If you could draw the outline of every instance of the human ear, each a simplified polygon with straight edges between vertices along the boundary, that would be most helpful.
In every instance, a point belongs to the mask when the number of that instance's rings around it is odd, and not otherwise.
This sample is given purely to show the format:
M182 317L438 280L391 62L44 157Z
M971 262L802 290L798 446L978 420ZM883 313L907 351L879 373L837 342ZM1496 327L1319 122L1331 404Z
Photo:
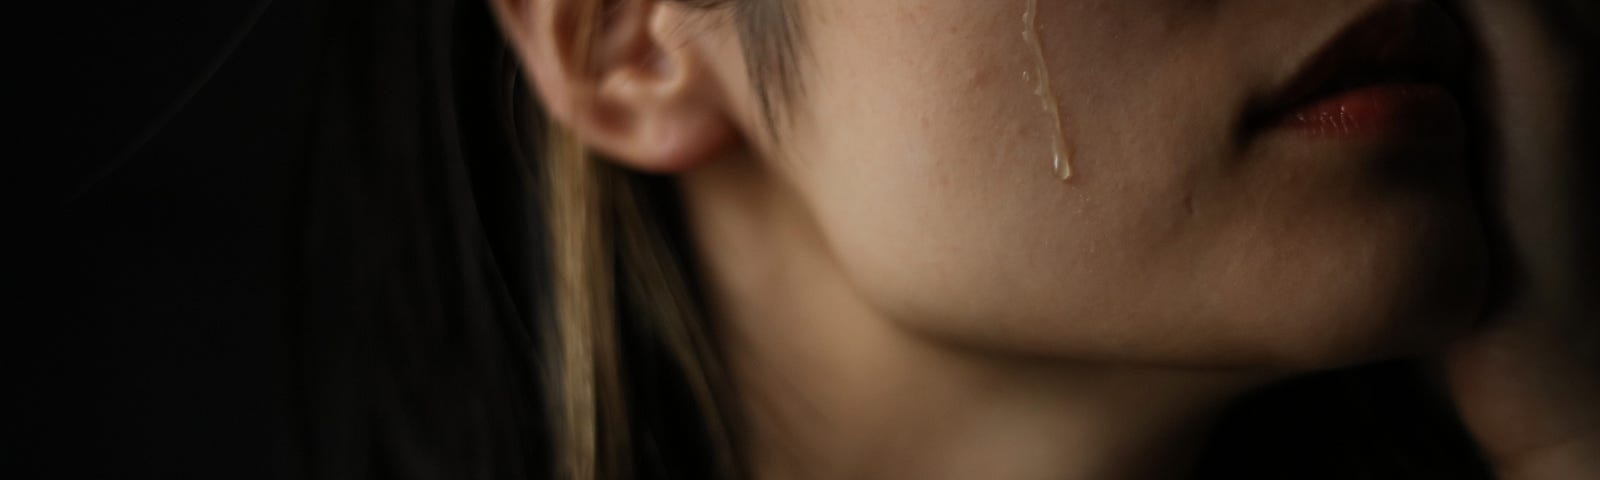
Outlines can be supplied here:
M552 118L572 131L585 144L626 167L653 173L677 173L701 166L735 141L735 128L725 108L724 96L705 59L706 52L692 36L696 30L686 27L691 7L660 0L492 0L501 27Z

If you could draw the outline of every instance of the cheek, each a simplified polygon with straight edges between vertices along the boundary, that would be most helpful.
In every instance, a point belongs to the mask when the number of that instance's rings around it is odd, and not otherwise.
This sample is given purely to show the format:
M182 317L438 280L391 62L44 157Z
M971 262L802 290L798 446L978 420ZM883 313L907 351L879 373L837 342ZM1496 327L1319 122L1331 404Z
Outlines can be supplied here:
M1325 366L1347 362L1390 347L1395 338L1427 335L1431 324L1397 321L1450 302L1414 298L1472 294L1478 283L1460 260L1475 251L1434 255L1429 243L1472 233L1471 214L1459 208L1460 192L1388 195L1358 173L1309 171L1239 146L1236 129L1248 67L1225 64L1239 56L1201 24L1185 30L1164 22L1099 22L1102 26L1062 24L1045 35L1078 175L1064 184L1052 172L1052 123L1022 75L1032 64L1022 32L1022 8L974 8L968 1L853 2L849 12L813 29L803 118L792 132L786 168L853 284L872 305L909 330L977 348L1036 354L1212 366L1250 364ZM1447 294L1412 292L1414 285L1433 283ZM1457 317L1466 308L1435 310Z
M1079 157L1080 176L1064 184L1053 173L1051 140L1054 124L1022 73L1032 68L1031 52L1023 39L1022 2L1014 9L979 9L966 2L927 2L921 5L920 24L893 32L868 27L899 17L891 1L860 6L816 36L808 51L816 68L804 111L809 119L793 141L794 175L833 249L865 297L896 319L918 329L966 339L1040 338L1041 331L1055 339L1049 349L1081 340L1111 344L1142 337L1140 330L1094 320L1133 313L1139 298L1125 290L1148 270L1147 252L1161 247L1184 220L1186 195L1197 172L1224 154L1215 109L1180 107L1203 76L1185 75L1183 84L1152 82L1152 70L1177 67L1172 62L1129 62L1124 53L1152 49L1129 44L1116 56L1051 47L1052 57L1075 56L1084 70L1054 69L1067 117L1097 121L1070 121L1067 127ZM1045 37L1056 46L1071 42Z

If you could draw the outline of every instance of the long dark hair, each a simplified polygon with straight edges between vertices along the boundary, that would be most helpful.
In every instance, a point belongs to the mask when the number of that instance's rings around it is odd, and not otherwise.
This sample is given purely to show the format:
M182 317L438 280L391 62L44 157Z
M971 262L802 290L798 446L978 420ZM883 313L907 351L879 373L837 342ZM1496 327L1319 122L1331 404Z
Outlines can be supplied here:
M322 50L310 155L302 173L297 288L289 294L297 312L288 335L297 356L293 476L308 478L541 478L549 472L550 444L538 356L545 295L542 219L535 193L537 156L522 128L538 128L539 121L482 1L327 1L315 17Z
M575 160L540 113L483 0L332 1L318 14L323 58L309 161L303 172L298 290L290 294L299 311L289 334L297 355L296 476L315 478L709 478L734 475L727 433L715 429L716 409L708 408L707 361L687 351L684 332L657 317L688 321L693 314L670 315L659 306L692 309L675 199L667 181L585 163L589 177L552 179ZM563 263L576 259L611 265L576 292L563 288ZM606 316L583 310L582 325L572 325L573 297L602 303ZM599 195L582 215L569 215L571 195ZM603 193L583 186L588 181L607 186ZM602 227L607 238L588 236L589 229Z

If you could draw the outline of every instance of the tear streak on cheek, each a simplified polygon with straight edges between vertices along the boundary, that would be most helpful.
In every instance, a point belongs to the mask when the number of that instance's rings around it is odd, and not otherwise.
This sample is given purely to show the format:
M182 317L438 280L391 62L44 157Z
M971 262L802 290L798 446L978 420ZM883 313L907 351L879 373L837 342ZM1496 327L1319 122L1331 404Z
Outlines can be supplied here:
M1067 144L1059 102L1053 87L1041 40L1041 29L1038 11L1038 0L1028 0L1023 16L1024 28L1022 33L1026 44L1032 51L1034 67L1032 71L1024 71L1024 79L1033 84L1034 94L1039 98L1046 113L1050 115L1053 121L1053 136L1052 143L1053 161L1052 165L1057 178L1063 181L1071 179L1074 173L1071 164L1071 153Z

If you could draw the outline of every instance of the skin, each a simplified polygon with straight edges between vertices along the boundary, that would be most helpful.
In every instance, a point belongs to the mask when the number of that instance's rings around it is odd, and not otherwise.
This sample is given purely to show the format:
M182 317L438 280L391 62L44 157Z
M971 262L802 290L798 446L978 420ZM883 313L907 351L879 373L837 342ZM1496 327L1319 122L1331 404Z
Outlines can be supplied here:
M1030 64L1020 34L1021 2L912 1L854 2L815 1L806 85L820 94L799 99L800 118L772 166L796 191L851 284L887 320L916 334L987 351L1168 365L1320 367L1364 360L1458 326L1477 305L1457 301L1477 293L1477 243L1440 240L1472 237L1478 225L1467 205L1457 144L1312 141L1279 131L1239 137L1247 102L1271 94L1314 52L1376 2L1323 2L1311 7L1280 2L1046 2L1041 12L1046 50L1080 177L1065 185L1049 176L1051 124L1019 76ZM1397 184L1390 167L1395 162L1435 162L1434 172L1419 183Z
M1504 127L1497 138L1504 153L1490 166L1504 173L1489 176L1509 258L1502 260L1518 276L1504 281L1508 288L1477 332L1452 346L1438 363L1467 423L1504 479L1588 478L1600 475L1600 376L1600 286L1592 282L1600 266L1584 260L1583 230L1595 231L1594 205L1580 203L1582 197L1568 188L1581 188L1579 165L1592 161L1571 150L1579 141L1594 141L1578 127L1558 120L1572 117L1578 85L1573 80L1583 54L1563 46L1547 29L1531 3L1500 0L1477 0L1468 2L1488 45L1494 109Z
M1324 138L1284 129L1244 127L1249 107L1282 87L1316 52L1359 18L1397 2L1354 0L1316 2L1061 0L1041 2L1043 41L1078 176L1063 184L1050 171L1051 126L1020 74L1033 64L1021 34L1024 0L801 0L803 93L786 100L779 124L765 125L729 13L649 0L628 1L612 11L588 68L571 49L576 0L497 0L498 16L552 115L613 162L678 178L721 339L749 420L750 459L758 478L1083 478L1180 477L1208 418L1232 396L1284 375L1436 350L1466 332L1481 314L1487 260L1459 132L1428 139L1398 137Z

